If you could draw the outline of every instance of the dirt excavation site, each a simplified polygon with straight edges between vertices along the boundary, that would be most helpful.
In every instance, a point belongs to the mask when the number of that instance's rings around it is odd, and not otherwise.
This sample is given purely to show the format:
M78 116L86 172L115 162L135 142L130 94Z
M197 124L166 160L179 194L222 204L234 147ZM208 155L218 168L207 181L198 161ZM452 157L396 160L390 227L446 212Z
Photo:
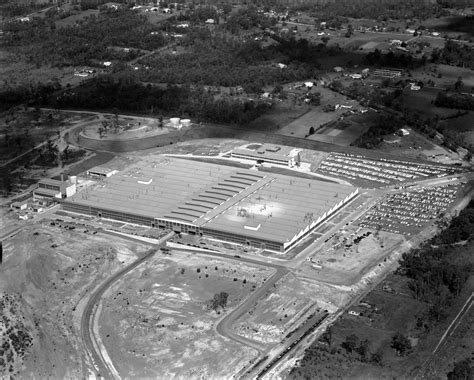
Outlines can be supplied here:
M99 325L100 335L107 352L120 375L129 378L162 378L229 377L252 358L256 356L256 351L217 334L214 328L222 317L239 304L252 292L273 274L272 270L233 261L229 262L209 257L200 257L190 253L172 251L171 256L157 255L130 273L108 291L104 299ZM213 308L212 301L215 295L222 292L228 294L226 303Z
M83 378L92 375L89 361L85 354L80 334L80 321L84 305L89 293L100 283L124 266L137 258L147 248L121 239L112 240L107 235L92 234L85 229L66 230L56 225L52 226L48 220L41 223L27 226L16 236L4 242L3 262L0 268L0 338L2 344L0 348L0 377L17 376L24 378Z
M258 351L218 334L215 329L218 322L257 289L275 273L274 269L242 263L234 259L228 260L178 251L171 251L171 256L158 250L153 256L114 283L100 299L97 315L98 324L94 325L92 333L111 360L120 377L130 378L215 377L228 377L257 356ZM3 262L0 268L0 341L0 377L13 376L40 378L76 378L93 377L95 373L81 333L81 320L87 302L99 285L149 251L150 246L99 233L79 225L73 229L65 228L50 220L44 220L24 227L20 233L4 242Z

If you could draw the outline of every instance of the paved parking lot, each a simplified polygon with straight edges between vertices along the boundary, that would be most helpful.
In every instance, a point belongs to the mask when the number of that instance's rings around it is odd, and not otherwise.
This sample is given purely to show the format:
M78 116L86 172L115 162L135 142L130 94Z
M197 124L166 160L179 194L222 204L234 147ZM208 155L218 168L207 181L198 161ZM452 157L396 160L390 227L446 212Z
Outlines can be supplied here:
M341 177L348 180L356 185L371 187L409 181L422 178L450 175L456 173L456 169L434 164L421 164L398 160L391 160L382 158L378 160L369 159L360 155L341 153L331 153L323 160L315 172L337 177Z
M434 220L447 210L449 206L455 199L459 189L458 185L449 185L417 189L410 191L398 192L387 196L371 208L356 223L362 227L377 229L390 232L399 233L409 236L415 234L426 225Z

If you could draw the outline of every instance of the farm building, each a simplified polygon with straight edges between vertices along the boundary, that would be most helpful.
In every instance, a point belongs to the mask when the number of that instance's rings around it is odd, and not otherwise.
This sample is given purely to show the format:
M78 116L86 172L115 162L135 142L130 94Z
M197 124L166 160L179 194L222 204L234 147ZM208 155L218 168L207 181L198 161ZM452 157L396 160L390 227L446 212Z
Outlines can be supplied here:
M63 208L68 211L160 228L171 229L177 232L200 234L219 240L281 252L285 252L295 246L317 226L339 210L359 193L357 188L329 182L299 178L183 159L155 156L150 160L142 160L80 192L62 202Z

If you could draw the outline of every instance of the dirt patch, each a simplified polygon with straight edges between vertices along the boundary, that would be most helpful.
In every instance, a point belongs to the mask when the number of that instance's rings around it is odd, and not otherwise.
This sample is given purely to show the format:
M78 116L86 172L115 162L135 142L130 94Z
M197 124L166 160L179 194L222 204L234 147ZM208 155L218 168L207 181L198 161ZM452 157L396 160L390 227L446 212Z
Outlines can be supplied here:
M278 343L299 325L312 313L319 313L324 305L318 305L318 300L313 297L315 289L304 284L293 275L288 275L283 278L263 297L246 313L232 326L236 333L250 339L266 343Z
M166 378L179 377L228 377L244 365L257 353L253 350L217 335L214 328L221 317L235 307L272 274L270 270L245 264L198 256L188 253L172 251L171 256L156 256L150 261L139 267L116 285L111 288L103 305L103 309L100 319L100 332L101 338L120 374L126 377L162 377ZM224 292L228 294L227 306L211 310L210 303L216 293Z
M405 240L399 235L378 231L351 227L350 229L342 231L329 239L321 247L316 253L309 258L313 261L307 262L299 268L300 274L312 278L316 277L320 280L343 285L350 285L356 282L368 269L372 267L386 256L398 245Z
M66 377L77 378L87 377L91 368L88 357L85 353L80 335L80 320L82 311L78 305L91 291L96 285L136 257L136 253L145 250L138 245L118 239L113 241L107 236L86 234L83 230L67 230L48 225L44 224L30 225L13 238L4 242L3 264L0 268L0 294L11 299L14 306L6 317L10 327L14 326L15 335L10 335L3 341L11 347L18 343L16 337L22 330L22 350L15 349L16 353L7 364L13 367L12 373L24 378L62 378ZM31 345L27 344L28 336L32 337ZM5 369L0 367L0 372Z

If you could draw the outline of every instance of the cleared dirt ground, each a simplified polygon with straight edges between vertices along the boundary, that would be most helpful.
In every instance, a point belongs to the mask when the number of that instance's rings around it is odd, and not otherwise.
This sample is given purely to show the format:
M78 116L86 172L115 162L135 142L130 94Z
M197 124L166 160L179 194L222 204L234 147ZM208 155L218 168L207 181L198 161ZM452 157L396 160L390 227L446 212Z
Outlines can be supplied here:
M322 301L320 297L315 298L316 286L309 286L293 275L289 274L283 278L276 284L275 288L270 291L263 297L245 314L234 324L233 328L236 333L251 339L265 343L274 344L282 341L285 336L287 335L307 318L309 314L316 312L320 312L323 305L317 301Z
M172 251L171 256L156 255L152 260L139 267L111 288L106 296L100 318L100 336L120 375L127 378L159 377L164 378L217 377L225 378L234 373L256 355L256 351L218 335L214 329L219 320L271 276L272 271L264 268L187 253ZM219 292L227 292L228 302L226 307L213 310L209 307L211 299Z
M361 237L369 231L368 229L359 229L355 227L351 227L350 229L334 236L327 242L321 245L321 248L311 256L312 262L308 262L299 268L299 274L309 277L335 284L344 285L350 285L354 283L367 271L379 261L389 254L391 250L404 241L404 238L400 235L381 231L377 232L372 230L370 235L362 238L358 243L356 239ZM348 248L346 245L352 245ZM353 233L357 234L350 236Z
M9 375L25 378L84 378L90 374L79 331L83 302L95 286L120 268L134 259L145 250L141 246L118 239L112 241L109 236L93 235L76 230L66 230L44 223L26 226L22 232L4 243L3 263L0 267L0 303L7 312L2 312L0 323L0 340L7 348L2 349L0 372L0 377Z

